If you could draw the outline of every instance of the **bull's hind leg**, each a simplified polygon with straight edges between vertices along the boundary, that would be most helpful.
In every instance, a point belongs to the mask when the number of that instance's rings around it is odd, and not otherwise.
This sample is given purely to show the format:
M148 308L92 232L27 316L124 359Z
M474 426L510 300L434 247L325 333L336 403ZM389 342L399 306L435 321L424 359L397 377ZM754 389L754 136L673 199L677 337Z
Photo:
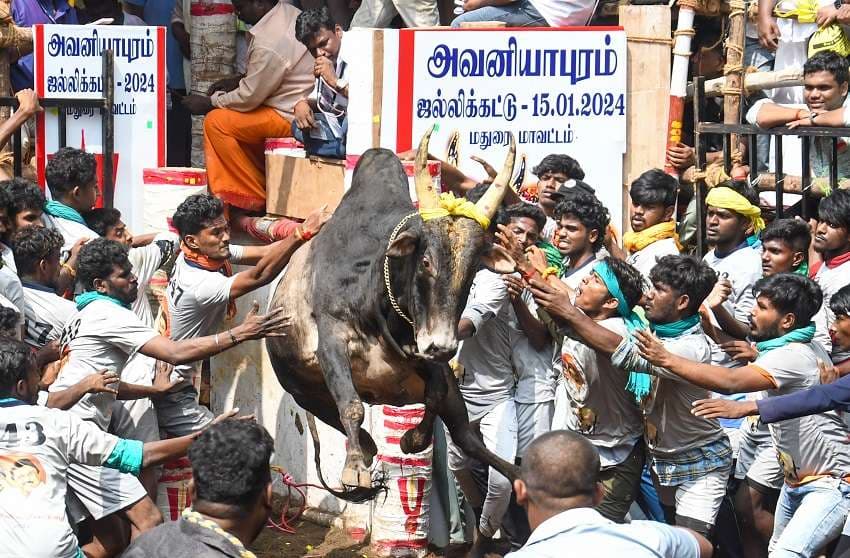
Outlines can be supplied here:
M365 414L364 406L352 382L350 360L343 341L345 336L338 333L332 328L324 328L319 323L319 335L321 340L316 354L324 376L326 384L336 404L341 422L347 438L346 459L342 473L342 484L348 486L371 487L371 476L365 461L364 453L360 443L359 433Z
M452 439L466 455L494 468L500 473L512 481L518 476L518 468L513 464L507 462L486 448L481 438L472 428L469 423L466 407L456 381L448 365L439 367L445 388L445 395L438 400L439 415L447 427Z

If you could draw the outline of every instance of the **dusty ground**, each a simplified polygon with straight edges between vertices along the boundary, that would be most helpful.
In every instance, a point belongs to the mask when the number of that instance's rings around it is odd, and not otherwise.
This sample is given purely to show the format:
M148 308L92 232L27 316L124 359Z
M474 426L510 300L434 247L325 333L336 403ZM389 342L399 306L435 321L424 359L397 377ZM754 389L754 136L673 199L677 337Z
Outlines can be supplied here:
M294 535L279 532L271 528L266 528L250 549L260 558L316 558L320 557L341 558L374 558L368 551L368 543L359 543L353 540L344 532L315 524L305 520L296 522L296 531ZM459 558L465 555L463 548L449 548L444 550L434 549L425 558Z

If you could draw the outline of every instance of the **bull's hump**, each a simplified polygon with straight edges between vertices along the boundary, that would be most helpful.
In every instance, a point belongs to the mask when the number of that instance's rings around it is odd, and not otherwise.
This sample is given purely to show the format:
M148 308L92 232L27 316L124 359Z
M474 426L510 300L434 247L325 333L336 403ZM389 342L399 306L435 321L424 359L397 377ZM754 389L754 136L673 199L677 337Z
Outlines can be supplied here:
M401 163L397 156L392 151L382 148L374 148L366 151L360 159L353 172L352 185L346 197L357 197L362 194L368 195L373 206L377 207L389 204L403 204L406 209L412 207L409 195L408 180Z

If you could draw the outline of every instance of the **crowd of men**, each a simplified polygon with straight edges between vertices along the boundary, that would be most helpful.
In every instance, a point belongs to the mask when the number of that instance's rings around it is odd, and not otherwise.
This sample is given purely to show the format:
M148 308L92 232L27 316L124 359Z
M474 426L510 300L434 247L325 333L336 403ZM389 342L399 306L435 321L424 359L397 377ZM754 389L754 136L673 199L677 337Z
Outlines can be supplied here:
M647 170L630 185L630 229L620 242L577 161L565 155L549 155L536 168L538 199L531 203L512 193L491 224L490 235L518 262L515 274L479 269L457 328L462 342L454 365L469 416L489 450L522 468L515 484L494 470L483 470L449 440L447 464L474 513L473 557L506 550L506 541L522 556L557 555L567 539L582 547L609 544L655 556L706 556L714 544L718 554L732 556L812 556L847 553L850 531L844 528L850 509L850 429L839 412L849 405L843 376L850 364L850 190L836 190L820 201L816 221L787 218L765 222L757 193L743 181L712 187L706 199L705 233L711 251L699 260L680 244L676 216L687 201L677 180L658 169ZM282 240L259 246L232 246L223 203L212 195L191 195L173 212L173 232L133 236L115 209L99 209L95 156L73 148L63 148L47 163L46 176L50 199L34 184L19 178L0 183L0 397L0 465L0 556L117 556L131 543L171 549L185 529L211 536L205 524L235 547L253 541L256 523L237 523L220 506L200 504L184 513L182 527L165 527L155 502L157 465L180 455L217 420L198 400L200 362L245 341L286 333L285 309L251 310L240 324L233 321L236 299L268 284L283 271L295 249L320 231L330 215L317 210ZM168 312L167 331L159 331L146 290L155 272L174 259L163 307ZM246 499L225 499L255 519L268 513L267 477L258 473ZM255 437L255 444L267 446L262 429L231 435ZM473 201L489 187L485 182L464 191ZM209 474L209 463L192 462L197 474ZM449 181L449 186L463 191L472 181ZM247 460L236 446L224 454ZM213 483L211 493L237 489Z
M514 551L516 556L562 556L566 550L644 556L850 556L850 427L841 413L850 406L850 191L837 189L820 201L815 220L768 219L757 192L745 182L723 181L707 193L704 228L710 251L701 259L693 256L693 203L687 188L659 169L647 170L630 185L630 230L620 239L577 160L555 153L538 162L532 200L510 193L488 232L518 263L512 275L479 269L457 328L463 342L453 363L470 420L491 452L521 468L514 482L470 459L449 439L446 465L473 513L464 519L475 527L470 556ZM263 428L230 412L217 419L198 399L202 361L248 340L286 334L285 309L254 310L236 324L235 301L274 281L297 248L320 232L329 215L321 209L302 222L255 219L265 207L265 179L254 153L265 138L294 135L314 154L344 156L348 86L342 29L324 8L303 11L273 0L234 0L238 18L252 25L246 73L180 101L192 113L205 114L205 148L212 195L191 196L173 212L173 232L133 236L116 209L99 209L95 156L64 147L46 165L47 198L37 185L17 177L0 185L0 556L246 556L271 507L269 461L274 444ZM760 127L845 126L849 67L843 55L824 50L806 60L796 105L757 101L746 118ZM165 524L155 502L158 465L188 453L194 472L193 504L177 522ZM513 25L559 24L558 1L468 2L458 22L501 18ZM824 176L832 164L846 178L848 151L842 148L833 162L829 142L817 137L810 155L814 175ZM162 328L146 293L156 271L172 267L162 307L167 317ZM443 185L474 201L488 188L443 165ZM33 93L23 91L20 110L0 130L0 139L39 109ZM389 3L368 0L354 20L380 20ZM432 17L411 3L394 1L395 10L414 21ZM265 242L262 246L231 245L230 226ZM682 144L668 156L683 169L693 163L693 150ZM54 21L77 9L57 0L45 14ZM757 26L766 42L773 32L766 9ZM584 22L592 5L582 1L568 9ZM842 7L829 17L840 22L847 11ZM15 18L42 16L19 9ZM26 78L23 59L15 75Z
M283 269L298 246L317 233L329 216L322 209L309 217L284 240L264 246L232 246L221 200L205 194L188 197L172 215L175 232L132 236L116 209L94 209L98 196L95 156L77 149L64 147L50 160L46 170L50 201L35 184L19 178L0 183L0 234L2 238L0 302L7 322L0 352L3 438L0 444L3 483L0 492L0 556L116 556L136 536L163 522L156 504L156 465L184 454L190 442L217 419L197 401L201 361L248 340L283 334L288 323L280 307L262 315L256 305L240 324L233 321L236 299L271 282ZM174 261L167 292L167 331L158 331L146 290L155 272L170 260ZM234 274L232 264L247 266Z

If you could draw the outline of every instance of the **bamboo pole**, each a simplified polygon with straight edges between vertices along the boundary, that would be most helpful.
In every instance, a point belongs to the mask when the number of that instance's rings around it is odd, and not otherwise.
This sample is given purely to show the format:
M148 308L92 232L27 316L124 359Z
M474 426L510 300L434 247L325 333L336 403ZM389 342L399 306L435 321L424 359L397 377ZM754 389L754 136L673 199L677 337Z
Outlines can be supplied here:
M672 147L682 141L682 124L687 87L687 78L691 44L694 33L693 22L696 4L695 0L679 0L679 13L676 32L674 32L673 61L670 84L670 90L668 120L667 147ZM665 158L664 172L678 178L678 170Z
M747 95L757 91L781 87L799 86L803 84L803 68L787 68L779 71L745 73L743 77L743 91ZM717 97L722 95L726 85L726 77L720 77L705 82L705 97ZM687 90L687 98L693 98L693 84L689 82Z
M745 4L743 0L730 0L729 29L729 34L726 44L726 63L724 67L725 82L722 92L724 96L724 124L739 124L741 117L741 107L743 62L745 34ZM728 147L731 152L732 167L731 174L735 176L735 168L741 166L743 157L739 148L739 138L738 134L732 134Z

